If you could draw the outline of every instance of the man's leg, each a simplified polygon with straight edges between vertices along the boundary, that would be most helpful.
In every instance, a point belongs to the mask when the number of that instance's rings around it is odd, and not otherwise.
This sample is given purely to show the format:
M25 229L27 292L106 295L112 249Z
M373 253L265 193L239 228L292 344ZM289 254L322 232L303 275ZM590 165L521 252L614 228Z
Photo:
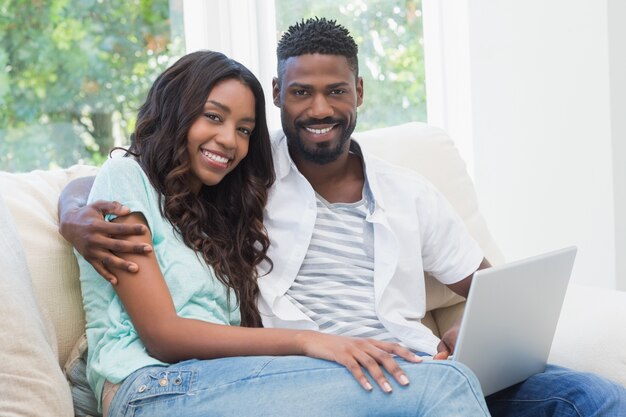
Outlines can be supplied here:
M552 365L548 365L545 372L533 376L521 383L491 395L486 398L489 410L494 417L504 416L527 417L626 417L626 388L594 374L580 372Z

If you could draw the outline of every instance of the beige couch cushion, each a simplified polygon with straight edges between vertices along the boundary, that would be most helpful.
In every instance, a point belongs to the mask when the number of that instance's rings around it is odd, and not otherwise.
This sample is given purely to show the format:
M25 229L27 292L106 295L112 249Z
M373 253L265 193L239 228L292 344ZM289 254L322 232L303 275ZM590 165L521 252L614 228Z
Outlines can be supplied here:
M71 349L78 338L84 331L84 317L78 277L78 267L71 246L58 234L58 221L57 208L58 196L63 188L70 180L87 175L95 175L96 168L78 165L64 170L42 171L34 171L22 174L0 172L0 191L14 219L18 234L23 246L35 293L42 302L41 307L51 318L55 329L58 346L58 355L59 366L64 364Z
M47 315L40 310L33 291L25 257L12 218L0 194L0 275L0 357L2 361L0 368L0 415L6 417L29 416L73 416L73 410L69 388L58 364L56 340L52 325Z

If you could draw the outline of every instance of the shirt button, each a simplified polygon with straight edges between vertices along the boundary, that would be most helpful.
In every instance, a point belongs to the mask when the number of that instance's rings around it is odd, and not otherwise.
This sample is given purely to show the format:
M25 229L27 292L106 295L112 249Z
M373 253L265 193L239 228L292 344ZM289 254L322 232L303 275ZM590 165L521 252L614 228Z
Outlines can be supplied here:
M180 385L182 382L182 378L180 377L176 377L173 382L174 385Z
M138 392L141 393L143 393L147 388L147 386L146 385L142 385L138 388Z
M163 378L159 380L159 385L163 387L168 385L168 381L167 378Z

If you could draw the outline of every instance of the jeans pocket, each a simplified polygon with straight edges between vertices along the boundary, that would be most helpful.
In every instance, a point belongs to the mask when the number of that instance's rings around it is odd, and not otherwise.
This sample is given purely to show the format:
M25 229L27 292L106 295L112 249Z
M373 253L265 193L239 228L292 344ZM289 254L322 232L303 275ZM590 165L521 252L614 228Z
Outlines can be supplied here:
M133 383L133 394L129 397L128 406L136 406L145 404L149 402L155 402L175 396L184 395L190 392L193 385L195 373L193 370L150 370L139 376Z

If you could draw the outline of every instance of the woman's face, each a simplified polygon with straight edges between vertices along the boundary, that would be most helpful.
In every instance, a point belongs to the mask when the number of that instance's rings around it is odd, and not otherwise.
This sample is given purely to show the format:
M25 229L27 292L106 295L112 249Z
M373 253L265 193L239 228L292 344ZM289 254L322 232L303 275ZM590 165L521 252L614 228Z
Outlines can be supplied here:
M255 97L250 88L237 79L226 79L216 84L209 94L202 115L197 118L189 129L187 140L187 148L190 158L192 177L192 190L197 194L203 185L211 186L217 184L230 172L235 169L242 159L247 155L250 137L255 127Z

